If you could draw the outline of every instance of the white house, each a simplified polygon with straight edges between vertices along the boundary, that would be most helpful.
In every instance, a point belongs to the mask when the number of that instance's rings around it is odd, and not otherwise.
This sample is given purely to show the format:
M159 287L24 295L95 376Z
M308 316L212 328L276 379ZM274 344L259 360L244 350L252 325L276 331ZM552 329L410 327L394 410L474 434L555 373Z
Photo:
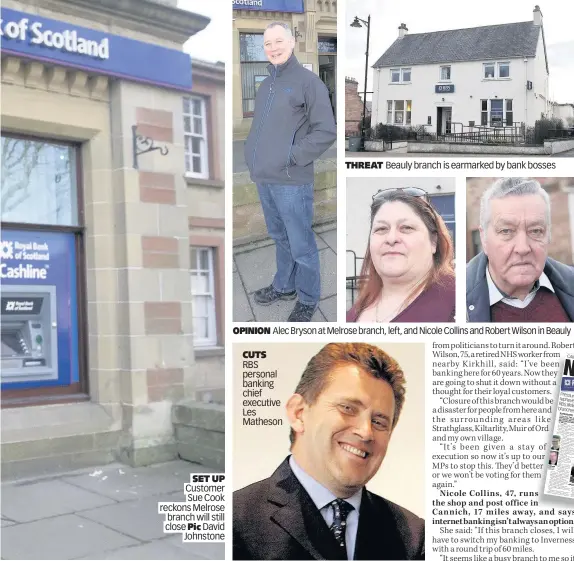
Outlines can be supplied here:
M425 125L426 131L439 134L466 131L469 126L485 126L492 127L515 126L521 123L531 126L543 116L550 116L551 110L548 95L549 74L541 9L537 5L533 12L533 21L415 34L409 34L404 22L399 28L399 36L374 65L373 108L372 125L380 123L404 126Z

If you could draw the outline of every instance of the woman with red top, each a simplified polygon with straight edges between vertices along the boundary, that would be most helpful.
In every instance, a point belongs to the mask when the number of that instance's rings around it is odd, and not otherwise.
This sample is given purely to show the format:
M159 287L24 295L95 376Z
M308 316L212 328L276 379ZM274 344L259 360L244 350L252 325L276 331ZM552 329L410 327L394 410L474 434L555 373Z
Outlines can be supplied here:
M410 187L406 188L380 190L372 198L369 240L361 272L358 298L355 304L347 313L347 322L453 322L455 313L455 281L453 265L454 252L451 237L443 220L430 203L428 195L422 188Z

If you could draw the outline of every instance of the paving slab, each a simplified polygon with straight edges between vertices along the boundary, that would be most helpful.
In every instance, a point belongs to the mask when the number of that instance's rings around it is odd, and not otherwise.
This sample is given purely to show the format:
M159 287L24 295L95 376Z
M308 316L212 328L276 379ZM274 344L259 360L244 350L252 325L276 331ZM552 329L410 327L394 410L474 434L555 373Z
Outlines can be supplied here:
M187 542L183 543L181 535L173 535L160 541L167 541L172 546L180 548L193 554L200 556L205 559L225 559L225 543Z
M168 543L164 540L156 540L143 544L116 549L103 553L89 555L81 558L82 559L124 560L172 560L195 559L205 559L205 557L193 554L193 551L187 552Z
M235 259L236 264L248 294L268 285L272 282L276 269L276 258L275 245L269 245L255 250L236 254Z
M337 229L332 229L334 230L329 230L318 234L318 237L322 239L336 254L337 250Z
M255 313L255 321L260 322L286 322L297 301L296 299L289 301L279 301L267 306L262 306L254 302L252 293L249 298ZM313 322L324 322L325 319L318 307L312 319Z
M80 511L106 505L115 504L114 500L80 488L57 479L49 479L36 482L31 481L10 483L2 486L2 513L10 519L21 523Z
M3 559L54 559L59 560L74 559L97 552L101 552L131 545L137 545L139 542L114 530L76 515L70 514L7 527L2 530L2 541L1 554Z
M331 296L336 295L337 291L337 257L335 252L330 249L327 249L319 252L320 262L321 288L321 299L325 299Z
M242 322L253 321L255 318L248 299L245 290L238 272L233 272L233 321Z
M179 460L163 464L144 467L132 468L125 466L115 465L111 467L106 466L93 470L91 474L76 475L62 478L63 481L78 487L118 501L133 500L161 494L179 491L183 494L184 485L191 479L189 474L213 470L192 463Z
M164 538L163 524L166 515L158 513L158 502L185 502L183 486L179 492L148 497L137 501L126 501L113 505L82 512L80 516L114 529L126 535L143 541Z
M322 313L326 319L326 321L333 322L337 321L337 295L325 299L321 301L319 307Z

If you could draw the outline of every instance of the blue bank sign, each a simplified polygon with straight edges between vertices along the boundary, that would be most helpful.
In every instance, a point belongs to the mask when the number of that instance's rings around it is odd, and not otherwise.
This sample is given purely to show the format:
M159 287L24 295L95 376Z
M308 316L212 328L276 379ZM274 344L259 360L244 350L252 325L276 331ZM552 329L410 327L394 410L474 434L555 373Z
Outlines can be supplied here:
M455 89L455 88L454 84L441 84L439 85L435 85L435 93L454 93Z
M186 91L191 89L191 63L188 55L179 51L43 17L3 8L1 12L0 33L3 54L9 54L41 61L51 62L84 70Z
M304 13L303 0L233 0L233 9L253 10L272 11L290 13Z

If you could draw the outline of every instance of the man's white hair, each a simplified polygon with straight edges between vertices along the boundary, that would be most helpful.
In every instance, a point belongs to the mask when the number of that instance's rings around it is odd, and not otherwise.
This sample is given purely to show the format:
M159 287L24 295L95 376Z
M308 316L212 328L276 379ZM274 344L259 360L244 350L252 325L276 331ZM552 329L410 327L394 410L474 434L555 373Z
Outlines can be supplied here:
M272 21L265 29L265 31L272 28L277 26L281 27L285 30L288 37L290 38L294 37L291 29L289 25L283 22L277 21Z
M537 195L541 196L545 203L546 207L546 221L548 228L548 232L550 232L551 222L551 212L550 199L548 194L535 179L525 178L504 178L498 180L487 190L483 193L480 203L480 226L485 233L490 219L490 200L502 198L509 196Z

